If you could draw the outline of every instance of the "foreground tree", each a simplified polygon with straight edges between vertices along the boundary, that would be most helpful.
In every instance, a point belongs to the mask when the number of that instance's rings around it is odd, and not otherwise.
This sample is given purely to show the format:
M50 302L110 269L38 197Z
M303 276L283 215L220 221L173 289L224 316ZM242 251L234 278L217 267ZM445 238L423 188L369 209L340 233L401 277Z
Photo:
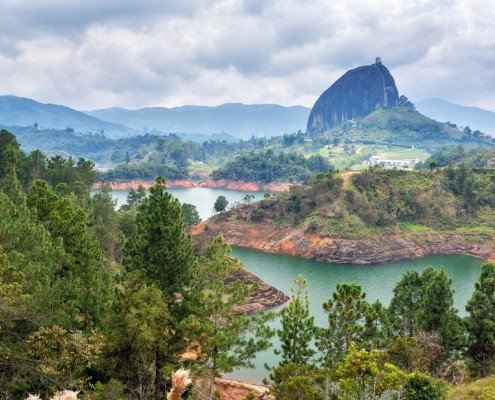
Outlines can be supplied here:
M138 400L143 400L151 397L155 390L155 382L160 380L156 375L167 373L161 369L169 357L168 352L173 341L173 333L166 299L162 291L152 284L148 285L135 273L129 275L124 283L118 306L118 311L110 317L107 352L106 357L108 370L123 383L129 393Z
M475 285L475 291L471 298L467 304L466 309L470 315L466 322L467 330L469 334L469 341L467 353L472 361L472 368L477 375L484 377L495 372L495 264L491 263L484 263L481 268L481 275L478 282Z
M116 259L117 249L121 240L121 232L119 226L119 222L117 214L115 210L116 202L112 195L110 186L107 181L103 181L97 193L92 196L91 203L93 211L92 216L91 227L103 250L109 259Z
M420 307L422 299L422 287L423 283L420 274L416 271L407 271L402 278L397 284L393 290L394 295L388 309L390 322L395 333L402 337L407 338L415 336L420 330L417 311Z
M365 293L361 292L361 287L355 284L338 284L332 298L323 304L323 308L328 317L328 327L319 331L317 342L317 346L322 354L324 365L330 367L337 362L343 359L352 341L362 346L365 340L366 324L369 318L369 332L376 328L371 320L372 318L370 305L365 299Z
M357 349L353 342L351 343L348 352L342 361L335 366L334 377L338 384L338 399L360 400L375 399L381 398L381 396L388 396L385 398L400 398L404 390L404 386L406 379L406 375L402 370L391 364L384 363L381 356L380 351L374 349L369 351L364 349Z
M274 369L272 374L273 382L270 392L277 400L325 400L330 397L324 395L325 393L327 377L324 371L304 364L287 363Z
M42 327L27 338L28 351L27 355L37 366L36 370L30 372L30 386L32 390L45 396L54 394L60 391L68 389L81 390L89 387L88 382L90 377L84 372L96 363L100 354L103 344L102 335L96 332L92 332L87 335L80 331L69 331L56 325L48 327Z
M422 303L419 313L420 323L421 329L426 332L432 332L438 334L438 342L446 351L445 358L459 356L458 352L463 346L463 342L464 332L461 320L457 314L453 301L453 291L451 287L452 282L443 268L438 271L434 271L431 267L426 269L423 274L424 280L424 289Z
M200 275L195 289L199 294L199 298L194 300L193 313L187 322L189 332L196 332L193 348L196 350L197 356L195 362L204 385L196 389L202 393L201 399L215 399L215 389L214 378L226 372L231 372L236 367L252 367L252 360L257 352L267 349L270 345L270 339L273 332L265 325L270 316L263 313L252 317L244 311L243 306L248 297L256 287L251 287L238 277L242 270L242 265L231 256L231 247L220 237L216 237L208 246L200 260Z
M300 276L294 280L295 289L291 289L292 294L289 304L280 312L282 329L277 330L277 334L281 342L281 350L276 350L276 354L281 354L282 358L280 365L288 363L301 364L311 364L315 351L311 345L314 339L317 329L314 323L314 317L310 315L309 304L309 297L307 291L307 280Z
M147 283L156 285L163 293L170 316L169 328L175 338L169 342L167 350L156 355L154 393L157 400L161 398L163 391L163 367L170 364L176 365L187 346L185 338L187 334L182 322L187 318L187 299L190 294L189 288L192 282L197 262L190 237L185 232L180 203L166 189L165 180L159 176L156 180L156 184L150 189L150 195L144 199L138 210L136 217L136 233L125 242L123 253L123 264L129 272L135 271L143 276Z
M73 322L74 325L84 330L100 325L111 304L113 297L113 283L108 261L104 257L98 242L91 234L86 224L88 217L84 210L75 204L70 197L59 196L53 192L45 181L35 180L27 196L27 203L36 217L50 233L55 245L61 243L67 257L64 261L62 274L72 276L67 281L66 291L70 293L72 310L77 313Z

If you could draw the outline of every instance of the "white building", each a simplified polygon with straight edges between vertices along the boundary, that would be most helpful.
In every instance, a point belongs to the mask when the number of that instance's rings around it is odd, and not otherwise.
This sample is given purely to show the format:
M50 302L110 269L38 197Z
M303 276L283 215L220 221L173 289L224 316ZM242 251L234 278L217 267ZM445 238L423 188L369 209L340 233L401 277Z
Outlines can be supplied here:
M406 168L410 167L420 161L419 160L418 158L410 158L402 160L391 160L387 159L384 155L379 155L377 156L372 156L370 157L368 162L373 165L378 165L388 167L401 167Z

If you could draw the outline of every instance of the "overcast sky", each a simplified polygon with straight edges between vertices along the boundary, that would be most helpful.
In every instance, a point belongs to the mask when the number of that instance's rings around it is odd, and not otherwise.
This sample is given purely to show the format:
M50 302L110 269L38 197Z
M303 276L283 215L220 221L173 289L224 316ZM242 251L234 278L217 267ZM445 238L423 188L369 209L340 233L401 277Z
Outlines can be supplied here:
M91 109L115 106L134 108L146 106L215 105L227 102L270 103L311 106L322 91L347 70L360 65L371 64L376 56L380 56L395 78L400 93L416 100L438 96L461 104L481 106L495 111L495 0L219 0L24 0L0 0L0 94L12 94L83 109Z

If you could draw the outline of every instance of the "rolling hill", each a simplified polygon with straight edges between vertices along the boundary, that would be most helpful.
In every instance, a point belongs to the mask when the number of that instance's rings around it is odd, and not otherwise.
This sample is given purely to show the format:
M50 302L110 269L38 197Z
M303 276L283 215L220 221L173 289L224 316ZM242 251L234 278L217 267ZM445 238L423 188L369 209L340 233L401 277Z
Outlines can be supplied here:
M7 126L31 126L36 122L41 127L52 129L64 129L70 127L76 131L84 133L104 131L107 136L115 137L120 136L128 136L132 134L132 130L120 124L111 122L103 121L97 118L62 105L48 104L40 103L34 100L10 95L0 96L0 124Z
M433 98L415 102L415 105L418 110L429 117L444 122L449 121L462 126L469 126L473 129L478 129L495 137L495 112L483 109L477 107L458 105L439 98Z

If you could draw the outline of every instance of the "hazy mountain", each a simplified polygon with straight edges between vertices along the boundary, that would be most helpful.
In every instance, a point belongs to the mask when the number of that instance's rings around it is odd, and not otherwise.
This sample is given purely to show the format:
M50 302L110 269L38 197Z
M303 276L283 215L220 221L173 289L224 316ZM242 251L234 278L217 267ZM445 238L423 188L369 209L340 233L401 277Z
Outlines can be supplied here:
M132 131L128 128L116 123L104 121L68 107L54 104L45 104L26 98L8 95L4 96L0 96L0 124L8 126L30 126L37 122L40 127L58 129L64 129L68 127L84 133L89 132L97 132L103 130L107 136L128 136Z
M360 67L348 71L328 88L322 94L314 104L307 122L307 133L316 133L326 131L349 120L362 117L381 107L393 107L397 105L399 95L394 79L387 68L383 65L378 57L374 64Z
M449 121L462 126L468 126L473 129L477 129L481 131L495 136L495 112L471 106L466 106L455 104L439 98L434 98L415 102L416 108L422 113L436 120L443 122Z
M310 110L302 106L285 107L273 104L247 105L236 103L231 103L213 107L203 106L185 106L172 108L156 107L131 110L120 108L101 109L87 112L90 116L125 125L135 129L158 129L168 132L195 134L219 134L223 132L239 138L248 138L252 136L271 136L294 132L305 127Z

